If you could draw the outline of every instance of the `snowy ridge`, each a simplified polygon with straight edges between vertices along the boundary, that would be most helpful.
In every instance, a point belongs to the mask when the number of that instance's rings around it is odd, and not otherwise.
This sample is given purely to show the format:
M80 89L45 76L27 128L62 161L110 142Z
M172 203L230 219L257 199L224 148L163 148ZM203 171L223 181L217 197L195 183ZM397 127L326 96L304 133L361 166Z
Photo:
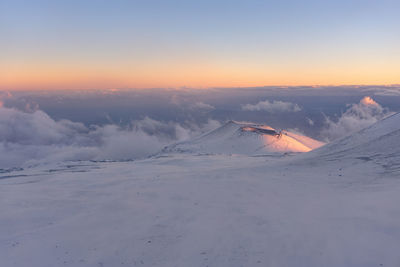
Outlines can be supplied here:
M340 139L334 142L330 143L323 148L316 151L320 154L323 153L344 151L356 149L358 147L362 147L363 151L371 150L372 146L378 142L385 141L389 138L399 138L400 124L400 113L397 113L385 118L378 122L358 132ZM387 151L387 149L397 149L399 146L384 146L377 150Z
M323 143L308 137L285 131L278 131L266 125L243 122L230 121L217 129L191 140L174 144L165 148L162 152L173 153L190 153L213 154L237 154L252 155L276 153L303 152L307 152L323 145Z
M386 118L360 131L328 144L301 157L304 158L314 160L317 158L322 160L318 160L319 163L328 163L334 161L347 161L352 164L352 159L356 159L360 161L371 161L383 167L385 172L400 174L400 113L397 113Z

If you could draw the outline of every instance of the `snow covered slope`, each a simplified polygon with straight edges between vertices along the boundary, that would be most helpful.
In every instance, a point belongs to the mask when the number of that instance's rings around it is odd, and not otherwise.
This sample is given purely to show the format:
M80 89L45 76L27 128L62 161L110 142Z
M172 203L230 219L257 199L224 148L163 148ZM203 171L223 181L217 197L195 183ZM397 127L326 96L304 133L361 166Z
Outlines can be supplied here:
M236 154L255 155L273 153L300 152L307 152L323 145L323 143L308 137L285 131L280 132L268 126L264 125L232 121L230 121L219 128L192 140L175 144L165 148L163 152L184 152L206 154Z
M350 164L354 164L354 160L363 161L371 161L381 166L385 172L394 173L398 173L400 170L400 113L397 113L386 118L358 132L328 144L303 156L305 158L313 160L316 158L321 159L326 163L337 161L345 162L346 160Z
M316 267L357 266L363 267L400 266L400 256L398 250L400 246L400 170L398 166L400 150L400 117L398 113L358 133L316 150L291 157L251 157L244 155L218 155L172 154L133 162L74 162L43 166L0 174L0 267L107 266L218 266L224 267L257 266ZM243 125L268 134L273 129Z

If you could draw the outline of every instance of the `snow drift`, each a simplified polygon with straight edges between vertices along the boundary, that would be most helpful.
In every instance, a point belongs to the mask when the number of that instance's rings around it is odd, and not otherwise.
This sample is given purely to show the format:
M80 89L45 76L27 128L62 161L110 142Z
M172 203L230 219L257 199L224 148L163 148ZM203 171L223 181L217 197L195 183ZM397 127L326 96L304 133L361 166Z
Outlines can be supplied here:
M302 135L286 131L279 131L269 126L244 122L230 121L215 130L191 140L178 143L164 148L163 152L213 154L236 154L253 155L273 153L304 152L308 152L325 144L324 143Z

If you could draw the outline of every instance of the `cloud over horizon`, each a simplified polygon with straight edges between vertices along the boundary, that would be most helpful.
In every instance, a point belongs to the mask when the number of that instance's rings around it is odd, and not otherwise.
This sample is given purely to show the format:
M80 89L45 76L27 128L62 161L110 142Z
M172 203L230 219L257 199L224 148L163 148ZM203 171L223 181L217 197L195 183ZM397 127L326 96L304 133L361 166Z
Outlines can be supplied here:
M197 102L193 104L193 108L207 111L210 111L215 109L215 107L209 104L199 101L200 102Z
M321 134L324 137L325 141L331 141L343 137L360 130L373 124L387 116L392 114L388 109L384 108L369 96L365 96L365 97L361 99L359 103L350 105L348 105L348 109L343 113L341 115L337 120L333 120L327 117L325 122L326 126L322 131Z
M369 95L363 91L351 96L351 103L342 113L343 101L349 101L347 94L339 94L339 97L330 96L321 96L317 101L313 98L295 96L291 97L285 96L284 101L273 101L274 97L269 91L248 91L230 90L228 98L226 92L218 94L214 91L208 93L166 92L156 90L151 92L147 91L116 91L111 95L104 95L100 92L11 92L0 92L0 101L5 102L0 108L0 169L9 166L16 166L67 160L122 160L143 158L156 153L166 145L178 141L182 141L209 130L219 127L221 122L233 119L267 124L279 129L295 128L306 135L324 141L331 141L349 134L369 125L390 114L388 107L392 111L400 111L398 96L377 96L380 104L364 95Z
M185 140L193 136L220 126L218 121L210 120L200 125L193 123L180 124L173 122L162 122L146 117L142 120L134 121L126 128L111 124L103 126L92 126L88 127L81 123L68 120L55 121L43 111L39 110L26 112L11 108L0 107L0 168L17 167L47 162L57 162L67 160L127 160L144 158L156 153L170 143Z
M285 112L297 112L301 110L300 106L294 103L289 102L279 101L275 100L271 101L267 100L258 102L259 103L253 104L246 104L241 106L242 110L249 111L266 111L270 113Z

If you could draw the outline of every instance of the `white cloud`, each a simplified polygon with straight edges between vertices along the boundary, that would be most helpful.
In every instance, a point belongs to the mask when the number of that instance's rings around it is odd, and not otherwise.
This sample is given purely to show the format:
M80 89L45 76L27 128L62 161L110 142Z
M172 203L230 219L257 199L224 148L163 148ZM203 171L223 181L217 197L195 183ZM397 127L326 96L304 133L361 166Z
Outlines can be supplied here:
M197 102L193 104L193 108L197 109L208 110L214 110L215 108L215 107L209 104L202 102Z
M174 94L170 97L170 103L177 106L184 108L195 110L210 111L215 109L215 107L209 104L205 103L201 101L198 101L194 98L189 97L191 96L185 96Z
M242 105L242 110L253 111L266 111L271 113L284 112L297 112L301 110L301 109L297 104L289 102L279 101L273 100L275 101L270 102L269 100L264 100L266 101L261 101L256 104L248 104Z
M314 125L314 121L307 117L306 116L306 120L309 125L312 126Z
M12 94L10 92L4 91L0 91L0 108L4 106L4 100L8 98L12 98Z
M212 127L218 127L219 123L212 120L200 125L187 123L183 125L172 122L160 122L147 117L142 120L132 122L131 126L123 128L116 125L97 126L87 127L81 123L65 120L55 121L40 109L29 113L10 108L0 107L0 168L16 167L49 162L56 162L66 160L122 160L144 158L158 152L166 145L172 142L184 140L208 130Z
M348 109L335 121L329 118L326 118L326 127L322 130L322 135L326 141L331 141L343 137L360 130L371 125L381 119L391 114L388 109L385 109L371 98L366 96L357 104L350 105Z

